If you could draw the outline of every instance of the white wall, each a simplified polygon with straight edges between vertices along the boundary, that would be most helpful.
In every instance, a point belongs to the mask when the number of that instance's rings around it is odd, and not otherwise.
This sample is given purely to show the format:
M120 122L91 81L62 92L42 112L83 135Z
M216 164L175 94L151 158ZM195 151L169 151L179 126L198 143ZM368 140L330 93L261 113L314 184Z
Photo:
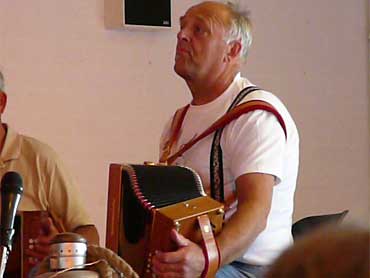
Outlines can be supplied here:
M108 166L112 162L140 163L146 160L156 160L159 135L163 124L176 107L190 99L186 86L172 71L178 17L191 5L200 2L189 0L173 1L173 13L174 29L165 31L119 31L105 30L103 22L103 1L58 0L1 0L0 5L0 68L6 76L9 104L3 119L22 132L48 142L62 157L77 180L84 201L99 229L104 244L105 232ZM255 41L249 60L242 70L252 81L280 96L288 106L299 127L301 139L301 166L296 197L296 219L309 214L333 212L350 208L349 220L366 222L369 218L369 160L368 65L366 13L368 8L365 0L348 1L344 0L299 1L292 0L270 1L248 0L248 6L252 12L255 28Z

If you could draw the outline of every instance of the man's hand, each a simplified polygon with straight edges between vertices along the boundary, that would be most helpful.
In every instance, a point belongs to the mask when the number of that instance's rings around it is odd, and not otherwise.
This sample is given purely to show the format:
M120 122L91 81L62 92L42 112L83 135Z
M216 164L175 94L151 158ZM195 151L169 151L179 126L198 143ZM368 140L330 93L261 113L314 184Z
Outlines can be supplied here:
M99 245L99 235L97 230L95 226L93 225L82 225L84 226L80 226L74 229L73 232L79 234L84 237L89 245Z
M178 248L177 251L171 252L165 252L157 251L153 258L152 265L152 269L154 273L157 277L164 278L176 277L187 278L193 278L200 277L204 269L205 265L205 260L202 249L198 245L191 241L187 239L180 234L174 229L171 232L171 238L173 242L175 242Z
M50 242L53 237L58 233L58 231L50 217L47 217L42 225L42 228L38 237L33 243L30 243L29 248L25 251L27 256L30 258L30 263L34 265L35 265L49 255L50 247Z

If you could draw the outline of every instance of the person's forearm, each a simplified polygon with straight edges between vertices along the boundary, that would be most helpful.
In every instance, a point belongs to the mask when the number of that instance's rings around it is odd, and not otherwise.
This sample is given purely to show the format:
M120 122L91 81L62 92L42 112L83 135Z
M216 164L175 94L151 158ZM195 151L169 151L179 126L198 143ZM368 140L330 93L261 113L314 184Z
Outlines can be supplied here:
M84 237L87 241L90 246L92 244L99 245L99 236L96 227L93 225L86 225L84 226L80 226L75 229L74 228L74 232L79 234Z
M229 263L242 256L243 254L258 235L259 233L263 231L266 225L267 217L268 213L267 209L256 205L243 204L238 206L238 210L236 212L225 225L221 233L216 238L220 250L221 260L221 266Z

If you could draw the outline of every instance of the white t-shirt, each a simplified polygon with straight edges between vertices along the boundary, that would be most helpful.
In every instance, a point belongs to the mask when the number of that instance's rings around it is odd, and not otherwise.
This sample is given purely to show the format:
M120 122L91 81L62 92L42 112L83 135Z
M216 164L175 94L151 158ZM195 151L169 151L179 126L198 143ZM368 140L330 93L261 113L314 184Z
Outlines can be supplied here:
M259 265L270 264L292 241L291 231L294 195L297 177L299 160L299 138L296 126L285 106L277 97L266 91L258 90L249 94L244 100L263 100L271 104L280 113L284 120L287 132L287 140L285 136L284 131L276 118L272 113L260 110L253 111L243 115L226 126L223 131L221 139L221 146L223 153L223 166L225 199L228 194L235 194L235 180L241 175L254 172L270 174L275 176L275 185L273 189L272 203L265 230L261 232L238 261ZM249 81L237 74L233 82L225 92L212 102L199 106L190 105L184 119L178 142L172 149L172 153L176 152L182 145L201 133L226 112L234 99L243 88L253 85ZM200 175L206 193L210 194L210 177L209 168L211 148L214 132L194 145L174 162L178 165L183 165L193 169ZM169 120L162 134L160 149L162 150L165 142L168 138L172 119Z

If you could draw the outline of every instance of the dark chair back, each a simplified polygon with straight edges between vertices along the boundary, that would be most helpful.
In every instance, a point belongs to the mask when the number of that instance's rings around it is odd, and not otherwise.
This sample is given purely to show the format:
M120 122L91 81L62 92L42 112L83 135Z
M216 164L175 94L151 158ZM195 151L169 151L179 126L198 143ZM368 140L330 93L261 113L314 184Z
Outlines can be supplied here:
M299 220L292 225L292 231L293 239L295 240L301 236L306 234L321 226L329 224L340 224L349 211L348 210L344 210L343 212L333 214L319 215L309 216Z

